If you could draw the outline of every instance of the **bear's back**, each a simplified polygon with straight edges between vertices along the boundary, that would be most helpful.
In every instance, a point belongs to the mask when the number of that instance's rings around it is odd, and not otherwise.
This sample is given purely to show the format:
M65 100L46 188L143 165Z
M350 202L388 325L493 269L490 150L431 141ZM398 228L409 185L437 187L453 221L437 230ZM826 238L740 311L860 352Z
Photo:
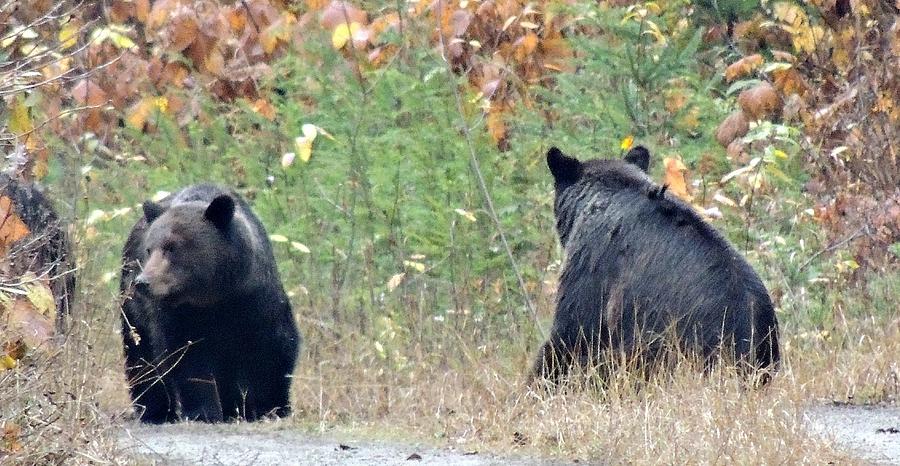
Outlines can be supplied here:
M759 310L764 314L774 313L766 288L753 269L722 235L701 218L691 207L651 182L619 184L614 190L595 189L573 223L566 251L567 265L561 282L566 289L561 290L560 305L580 308L579 313L586 312L586 306L610 308L610 300L616 300L612 308L619 306L629 312L649 312L664 322L672 318L685 317L683 324L692 328L698 325L709 327L708 332L721 333L721 326L751 328L753 323L749 321Z

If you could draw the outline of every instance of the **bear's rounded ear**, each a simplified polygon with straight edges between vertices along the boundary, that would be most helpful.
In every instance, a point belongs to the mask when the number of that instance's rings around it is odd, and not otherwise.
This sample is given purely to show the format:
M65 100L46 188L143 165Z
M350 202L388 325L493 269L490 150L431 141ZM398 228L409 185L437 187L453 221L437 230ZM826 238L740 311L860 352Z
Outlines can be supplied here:
M147 223L149 224L159 217L163 213L165 209L159 204L149 200L142 203L142 209Z
M222 229L228 226L232 219L235 211L235 203L233 198L225 193L214 198L204 213L204 217L219 228Z
M581 162L575 158L566 156L560 149L553 147L547 152L547 164L557 184L573 184L580 178L583 170L583 166Z
M624 160L640 168L642 171L647 172L649 167L650 155L649 151L644 147L639 145L633 148L625 155Z

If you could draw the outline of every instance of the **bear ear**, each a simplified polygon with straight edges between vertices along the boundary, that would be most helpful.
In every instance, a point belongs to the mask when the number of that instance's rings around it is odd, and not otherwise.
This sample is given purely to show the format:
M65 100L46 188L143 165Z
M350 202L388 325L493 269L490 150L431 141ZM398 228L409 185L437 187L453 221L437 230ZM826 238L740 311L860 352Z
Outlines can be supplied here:
M625 155L624 160L640 168L642 171L647 172L649 167L650 155L649 151L644 147L639 145L633 148Z
M218 228L223 229L228 226L232 219L235 211L235 203L233 198L225 193L214 198L204 213L204 217L218 227Z
M152 223L156 219L163 213L165 209L159 204L148 200L143 203L142 206L143 211L147 224Z
M581 176L583 170L583 166L581 162L575 158L566 156L560 149L553 147L547 152L547 164L557 184L562 184L566 185L575 183Z

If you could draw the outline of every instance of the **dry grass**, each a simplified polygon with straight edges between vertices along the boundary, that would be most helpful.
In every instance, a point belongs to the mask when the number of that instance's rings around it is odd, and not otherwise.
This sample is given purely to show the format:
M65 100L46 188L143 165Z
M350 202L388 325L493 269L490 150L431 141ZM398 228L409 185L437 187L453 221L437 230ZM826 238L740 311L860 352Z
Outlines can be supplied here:
M785 365L772 384L763 390L749 390L729 374L717 373L706 378L684 366L671 375L640 384L621 374L607 391L569 390L549 394L528 389L523 383L528 359L519 354L510 356L500 351L501 344L470 346L462 336L440 350L445 356L406 360L401 371L390 368L397 362L380 358L365 338L351 337L335 343L317 335L309 335L311 353L321 353L317 360L304 359L298 371L295 388L298 420L325 428L349 426L370 436L413 437L484 451L505 452L516 450L582 460L650 464L685 464L852 463L852 460L806 430L802 413L808 405L825 402L892 402L900 396L897 380L900 369L900 329L897 321L886 325L872 320L847 322L839 331L846 338L823 338L821 334L788 339ZM429 352L410 350L408 358Z
M378 439L413 440L485 452L548 456L594 462L656 464L854 463L850 458L804 428L803 411L810 404L892 402L900 398L900 318L846 320L829 333L786 331L784 367L764 390L748 390L735 378L721 372L705 377L683 366L670 375L639 384L621 373L607 390L571 389L550 393L524 387L524 374L535 351L536 337L489 327L482 322L437 322L424 311L406 328L395 328L396 323L374 319L363 330L348 323L335 326L311 319L321 312L298 308L307 342L295 375L293 424L298 429L324 432L340 430L349 435ZM0 463L27 464L131 463L132 458L115 443L129 408L122 372L115 295L95 290L78 296L73 330L65 346L29 361L33 366L0 373L0 424L19 426L14 451L4 442ZM101 276L99 272L84 270L86 276Z
M0 442L0 464L106 464L118 461L121 456L115 442L123 412L120 392L123 387L124 377L118 373L119 358L117 353L108 351L99 343L107 338L99 332L105 332L108 328L81 320L74 325L66 343L32 350L16 369L0 373L0 429L4 434Z

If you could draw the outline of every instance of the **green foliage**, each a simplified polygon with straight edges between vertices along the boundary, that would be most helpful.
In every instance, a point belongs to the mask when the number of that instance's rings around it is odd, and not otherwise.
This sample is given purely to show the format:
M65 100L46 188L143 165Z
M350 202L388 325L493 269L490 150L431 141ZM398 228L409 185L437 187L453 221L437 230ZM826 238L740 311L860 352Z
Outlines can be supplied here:
M460 126L482 124L478 116L462 121L455 104L454 88L465 84L439 58L424 50L413 51L404 63L355 74L354 67L325 41L309 40L305 50L276 64L275 78L266 84L278 117L272 122L245 106L204 103L219 119L191 122L183 133L170 121L163 121L152 136L133 133L135 153L148 160L92 170L107 190L134 204L160 190L173 191L187 184L209 180L236 187L250 202L276 240L274 245L287 290L317 320L358 323L362 328L380 327L386 322L405 327L422 320L421 311L432 325L457 325L450 318L464 319L471 325L508 333L530 319L523 312L523 299L494 225L483 209L484 203L469 163L467 143ZM549 250L554 243L548 185L542 166L498 152L486 132L476 130L473 142L503 227L533 289L543 265L533 260L537 252ZM280 162L284 153L297 151L294 142L305 124L316 125L332 137L316 136L309 161ZM409 332L378 340L382 357L398 363L392 351ZM108 237L111 244L123 241L125 229L139 212L135 211L124 220L108 221L103 228L122 222L122 228ZM403 273L395 290L388 281ZM316 66L300 57L317 57ZM122 205L102 206L105 211Z
M700 32L682 20L683 4L659 12L646 5L625 9L606 9L589 1L571 7L581 20L570 37L579 57L576 72L558 74L554 85L537 91L533 107L519 106L509 122L510 151L500 153L489 136L475 95L433 50L415 41L427 32L411 30L395 40L403 47L391 64L370 70L332 48L328 37L309 35L303 47L274 65L273 79L262 84L265 99L275 107L274 121L256 112L245 101L223 104L186 94L185 99L218 117L199 119L182 128L161 115L150 135L124 128L115 135L126 150L112 158L96 140L79 142L59 170L69 179L80 179L90 196L78 207L83 219L96 209L108 213L130 207L91 226L86 244L100 257L110 289L115 286L121 245L138 213L137 204L157 192L209 180L235 187L248 198L272 235L282 276L301 317L301 324L340 333L349 327L373 342L371 356L395 369L409 369L402 349L442 328L474 335L474 341L521 342L533 331L520 291L472 170L469 147L471 143L529 293L542 301L545 316L552 307L552 294L543 289L556 275L559 258L544 154L551 144L583 157L615 157L626 134L651 147L657 168L663 156L679 155L713 191L719 189L736 200L751 196L714 221L750 258L779 299L790 326L824 325L832 319L829 309L835 285L846 286L849 274L837 267L848 259L837 253L806 263L825 244L824 236L806 213L810 203L799 190L803 175L796 128L761 123L745 137L751 159L759 159L743 174L721 184L721 176L735 169L712 138L729 105L712 96L721 79L698 61ZM304 135L304 124L324 129L312 143L311 159L283 157L287 152L301 153L295 139ZM698 169L702 156L713 160L715 168ZM456 92L462 92L463 116L458 109ZM473 129L470 142L463 127ZM60 151L70 146L55 140Z
M664 141L688 162L693 163L714 144L713 129L723 115L723 104L710 96L722 77L697 64L702 32L683 19L683 4L662 11L652 3L640 4L627 8L610 9L596 3L577 3L568 13L581 19L577 27L584 33L571 37L578 57L576 72L558 75L555 87L538 93L545 105L535 113L525 113L516 121L519 144L524 142L527 151L547 149L546 141L585 156L612 156L618 149L620 139L633 134L640 143L653 146ZM548 113L552 122L547 125L543 118Z

